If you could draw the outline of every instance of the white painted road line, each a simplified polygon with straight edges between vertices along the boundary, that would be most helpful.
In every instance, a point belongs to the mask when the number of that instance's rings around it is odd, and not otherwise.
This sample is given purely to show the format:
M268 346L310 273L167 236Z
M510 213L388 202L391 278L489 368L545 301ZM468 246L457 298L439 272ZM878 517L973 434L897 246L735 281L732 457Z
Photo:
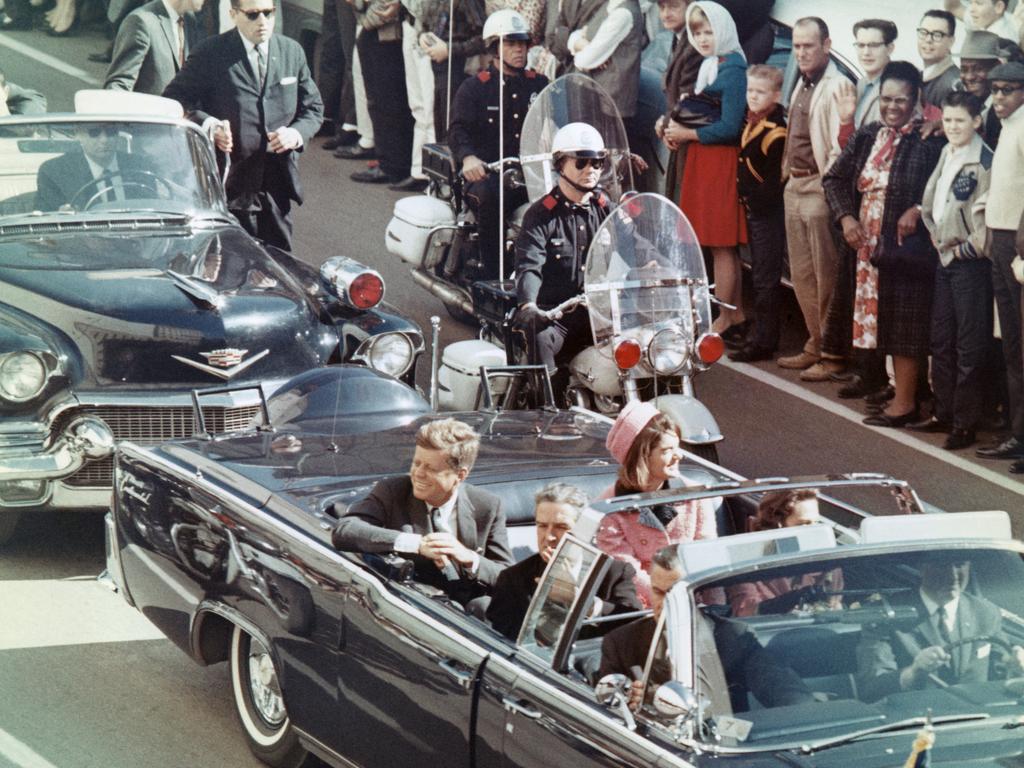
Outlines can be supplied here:
M1020 496L1024 496L1024 484L1002 472L994 471L978 465L956 454L921 440L905 430L880 427L869 427L862 424L864 415L775 375L749 364L733 362L723 357L719 364L792 396L814 405L836 416L874 432L878 435L920 452ZM1000 469L1008 465L1004 462L999 462Z
M80 80L86 84L101 88L103 83L85 71L69 64L55 57L39 51L33 47L25 44L5 34L0 33L0 45L46 66Z
M19 768L57 768L54 765L23 743L7 732L0 728L0 757L5 758Z
M87 581L63 581L41 580L0 582L0 650L39 648L45 647L144 640L166 640L165 636L139 612L127 604L121 596L112 592L106 587L92 579Z

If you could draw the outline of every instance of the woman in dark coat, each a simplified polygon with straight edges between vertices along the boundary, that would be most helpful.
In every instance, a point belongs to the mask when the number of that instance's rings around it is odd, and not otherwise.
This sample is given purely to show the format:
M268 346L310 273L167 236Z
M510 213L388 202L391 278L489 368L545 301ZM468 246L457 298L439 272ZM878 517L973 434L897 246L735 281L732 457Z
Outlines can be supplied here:
M917 419L916 389L919 361L928 356L934 272L937 257L921 221L920 203L928 180L938 160L944 140L936 137L922 138L917 110L921 85L920 72L909 62L890 62L881 76L881 120L859 129L822 181L830 209L847 245L857 252L854 296L842 296L849 286L838 285L835 301L853 301L853 349L876 350L880 355L892 355L895 378L895 396L883 412L865 419L864 424L899 428Z

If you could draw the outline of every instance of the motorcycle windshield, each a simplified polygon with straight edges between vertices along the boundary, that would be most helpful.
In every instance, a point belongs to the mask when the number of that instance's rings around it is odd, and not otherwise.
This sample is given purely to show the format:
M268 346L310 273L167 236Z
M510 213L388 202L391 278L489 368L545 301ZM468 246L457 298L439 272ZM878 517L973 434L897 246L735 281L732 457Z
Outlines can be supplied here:
M555 185L557 177L552 164L551 151L554 136L561 127L573 122L584 122L596 128L603 138L611 161L606 166L600 184L612 201L618 201L624 191L634 189L625 128L615 104L606 91L588 76L576 72L559 78L549 85L536 97L527 114L520 140L520 158L530 201L534 202L548 193Z
M646 193L632 196L615 209L599 228L589 248L584 278L584 287L595 344L600 345L610 339L614 342L605 346L609 355L620 340L630 338L643 342L662 329L673 328L681 332L684 339L695 341L710 328L711 318L709 288L702 252L696 236L687 218L675 204L660 195Z

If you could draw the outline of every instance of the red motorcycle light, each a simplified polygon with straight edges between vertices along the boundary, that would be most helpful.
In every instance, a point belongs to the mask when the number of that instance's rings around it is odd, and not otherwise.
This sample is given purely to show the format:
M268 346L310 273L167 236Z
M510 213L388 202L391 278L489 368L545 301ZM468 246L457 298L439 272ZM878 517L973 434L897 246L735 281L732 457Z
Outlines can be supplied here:
M353 280L349 289L349 298L353 306L361 310L367 310L375 306L382 300L384 292L384 283L377 274L366 272L359 275Z
M617 365L620 370L628 370L638 365L642 357L642 349L640 344L636 340L628 339L622 341L614 347L614 358Z
M700 337L697 343L697 351L699 358L703 364L708 365L712 364L720 359L724 353L725 349L725 344L721 336L715 333L706 333Z

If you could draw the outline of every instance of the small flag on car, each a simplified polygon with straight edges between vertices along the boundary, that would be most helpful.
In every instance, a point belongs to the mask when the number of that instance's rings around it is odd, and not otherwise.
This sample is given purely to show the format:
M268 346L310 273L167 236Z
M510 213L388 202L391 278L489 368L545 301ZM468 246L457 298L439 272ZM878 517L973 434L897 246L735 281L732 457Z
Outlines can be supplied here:
M929 722L918 732L909 755L902 768L929 768L931 764L930 757L930 753L935 741L935 734L929 718Z

